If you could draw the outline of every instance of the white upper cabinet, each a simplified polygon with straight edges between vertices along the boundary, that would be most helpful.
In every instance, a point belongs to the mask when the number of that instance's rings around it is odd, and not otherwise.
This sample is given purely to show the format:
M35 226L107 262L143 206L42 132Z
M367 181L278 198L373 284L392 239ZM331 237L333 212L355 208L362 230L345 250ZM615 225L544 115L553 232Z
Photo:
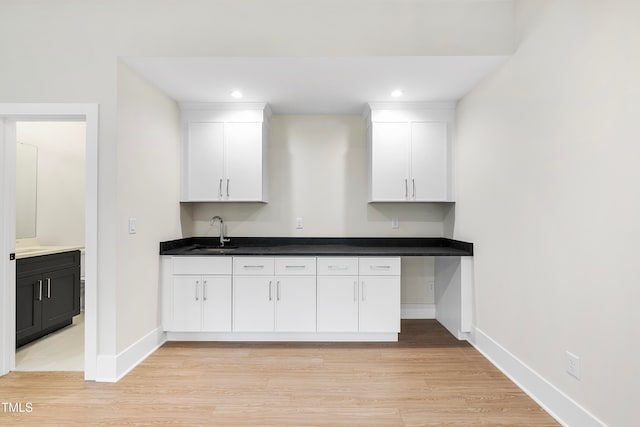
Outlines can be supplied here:
M267 200L266 164L267 130L269 111L265 104L240 107L235 103L233 107L217 104L182 104L182 118L184 131L182 165L182 188L181 201L204 202L252 201L263 202Z
M453 202L453 162L452 135L454 115L454 104L426 104L419 107L413 104L411 109L399 104L370 104L368 112L369 189L369 202Z

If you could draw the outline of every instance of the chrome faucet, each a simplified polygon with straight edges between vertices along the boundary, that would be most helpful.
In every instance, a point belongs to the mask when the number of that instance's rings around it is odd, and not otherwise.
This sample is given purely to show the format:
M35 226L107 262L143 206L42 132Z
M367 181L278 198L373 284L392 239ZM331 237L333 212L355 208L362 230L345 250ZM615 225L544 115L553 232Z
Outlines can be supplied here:
M231 240L229 239L225 239L224 236L224 224L223 219L219 216L215 215L210 221L210 225L212 226L214 225L216 220L219 220L220 224L219 225L219 231L220 247L224 247L225 242L229 242Z

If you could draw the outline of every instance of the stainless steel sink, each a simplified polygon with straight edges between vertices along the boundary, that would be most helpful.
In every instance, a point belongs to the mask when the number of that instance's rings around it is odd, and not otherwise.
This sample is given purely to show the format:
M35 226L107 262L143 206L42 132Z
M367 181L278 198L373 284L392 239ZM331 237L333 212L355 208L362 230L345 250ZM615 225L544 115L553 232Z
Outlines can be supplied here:
M187 252L197 254L217 254L222 255L233 251L238 248L235 246L212 247L196 245L196 246L187 250Z

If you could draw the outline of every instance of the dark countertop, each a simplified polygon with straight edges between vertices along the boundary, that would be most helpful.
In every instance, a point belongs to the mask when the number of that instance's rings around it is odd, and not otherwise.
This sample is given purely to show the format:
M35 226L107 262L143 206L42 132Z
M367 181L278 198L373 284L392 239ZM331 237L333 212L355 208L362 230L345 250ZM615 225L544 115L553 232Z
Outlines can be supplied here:
M282 255L291 256L473 256L473 244L446 238L324 238L306 237L302 238L288 237L230 237L230 242L226 243L223 249L219 249L219 237L191 237L160 243L160 255L187 256L200 256L223 255L232 256L249 255L278 256Z

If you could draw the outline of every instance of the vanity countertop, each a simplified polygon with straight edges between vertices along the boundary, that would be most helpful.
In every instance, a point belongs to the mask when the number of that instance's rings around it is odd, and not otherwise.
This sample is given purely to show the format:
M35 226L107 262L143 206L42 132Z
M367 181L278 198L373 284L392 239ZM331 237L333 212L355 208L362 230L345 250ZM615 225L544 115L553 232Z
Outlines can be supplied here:
M16 259L20 259L33 257L37 256L53 254L71 251L84 249L84 246L51 246L40 245L36 246L28 246L16 247Z

